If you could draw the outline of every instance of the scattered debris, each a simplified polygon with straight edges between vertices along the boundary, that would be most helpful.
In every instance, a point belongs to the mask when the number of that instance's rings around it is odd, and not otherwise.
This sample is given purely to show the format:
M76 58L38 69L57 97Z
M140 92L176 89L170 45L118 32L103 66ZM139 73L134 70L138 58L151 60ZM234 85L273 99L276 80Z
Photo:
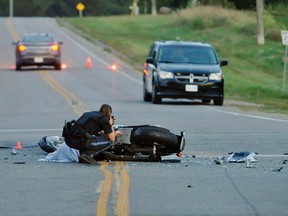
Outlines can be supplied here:
M223 156L221 157L217 157L217 159L213 161L218 165L220 165L224 164L225 160L225 157Z
M17 161L13 162L13 164L25 164L27 162L21 161Z
M256 159L256 153L252 152L236 152L232 153L227 159L227 162L238 163L245 162L248 158L250 161L248 162L254 162L258 161Z
M36 147L37 149L38 145L29 145L27 146L22 146L22 148L35 148Z
M283 164L288 164L288 160L286 159L287 160L283 160Z
M12 148L9 146L5 146L1 145L0 148L6 148L4 149L8 148Z
M11 154L14 155L18 154L18 150L17 152L16 148L12 148Z
M272 171L279 172L284 168L282 167L278 168L280 169L275 169Z
M173 159L164 159L160 162L165 163L181 163L181 160Z
M253 167L251 161L251 159L246 158L245 162L246 164L246 168L252 168Z

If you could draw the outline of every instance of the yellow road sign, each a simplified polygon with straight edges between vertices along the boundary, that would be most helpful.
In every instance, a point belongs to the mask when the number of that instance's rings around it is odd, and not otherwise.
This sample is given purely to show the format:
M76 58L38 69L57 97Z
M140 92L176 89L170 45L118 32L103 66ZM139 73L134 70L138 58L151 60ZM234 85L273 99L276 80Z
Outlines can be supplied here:
M79 11L83 11L85 9L85 5L81 3L78 3L76 7L77 10Z

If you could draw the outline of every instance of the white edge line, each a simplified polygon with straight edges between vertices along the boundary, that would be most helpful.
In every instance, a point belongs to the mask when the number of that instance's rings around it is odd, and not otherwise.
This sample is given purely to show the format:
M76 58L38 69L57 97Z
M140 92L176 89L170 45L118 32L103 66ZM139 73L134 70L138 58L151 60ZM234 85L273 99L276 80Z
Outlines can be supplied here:
M58 129L54 128L56 129L9 129L5 130L4 128L4 130L0 130L0 133L15 132L39 132L54 131L61 131L64 129L60 128Z
M100 62L104 64L105 66L109 66L110 64L104 60L100 58L93 53L89 50L87 49L83 46L68 35L63 31L56 27L50 23L50 18L48 18L48 24L53 28L61 33L66 37L72 42L75 44L81 49L89 55L96 59ZM136 82L137 83L142 84L142 82L138 80L133 77L128 75L124 72L120 70L117 70L121 75L126 77Z
M259 156L259 158L268 157L288 157L288 155L282 154L274 154L276 155L268 154L264 154L260 155L262 154L258 154L255 156L256 160ZM211 155L197 155L197 153L193 159L202 158L214 158L220 156L218 155L213 155L215 154Z
M247 117L259 119L264 120L274 121L288 123L288 120L284 120L272 118L258 116L252 115L244 114L233 112L224 111L213 107L209 107L205 106L206 107L213 110L224 113L232 115L242 116Z

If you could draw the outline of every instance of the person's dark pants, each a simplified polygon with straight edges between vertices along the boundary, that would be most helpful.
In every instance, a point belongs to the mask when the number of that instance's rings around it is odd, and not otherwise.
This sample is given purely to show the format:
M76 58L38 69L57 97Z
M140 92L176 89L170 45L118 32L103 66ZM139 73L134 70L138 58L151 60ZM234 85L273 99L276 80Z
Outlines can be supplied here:
M87 152L92 153L96 154L103 151L107 149L112 145L111 141L107 140L107 139L100 136L93 136L89 138L85 144L85 146L83 150L84 152L89 151Z
M105 150L111 146L112 144L107 138L100 136L90 136L89 139L85 139L85 140L75 136L76 137L71 137L65 140L68 146L72 148L77 149L81 152L79 153L85 152L89 152L89 154L95 154Z

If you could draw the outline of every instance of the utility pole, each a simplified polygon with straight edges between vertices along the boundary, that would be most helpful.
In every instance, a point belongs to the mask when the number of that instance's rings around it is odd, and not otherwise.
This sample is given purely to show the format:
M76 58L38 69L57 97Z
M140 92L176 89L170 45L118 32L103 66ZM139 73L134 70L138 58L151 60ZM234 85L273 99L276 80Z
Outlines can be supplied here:
M10 0L9 5L9 10L10 8L9 13L9 17L12 18L13 16L13 11L14 5L13 4L13 0Z
M263 44L265 43L264 34L264 21L263 17L264 9L264 4L263 0L256 0L257 16L257 43L262 45Z

